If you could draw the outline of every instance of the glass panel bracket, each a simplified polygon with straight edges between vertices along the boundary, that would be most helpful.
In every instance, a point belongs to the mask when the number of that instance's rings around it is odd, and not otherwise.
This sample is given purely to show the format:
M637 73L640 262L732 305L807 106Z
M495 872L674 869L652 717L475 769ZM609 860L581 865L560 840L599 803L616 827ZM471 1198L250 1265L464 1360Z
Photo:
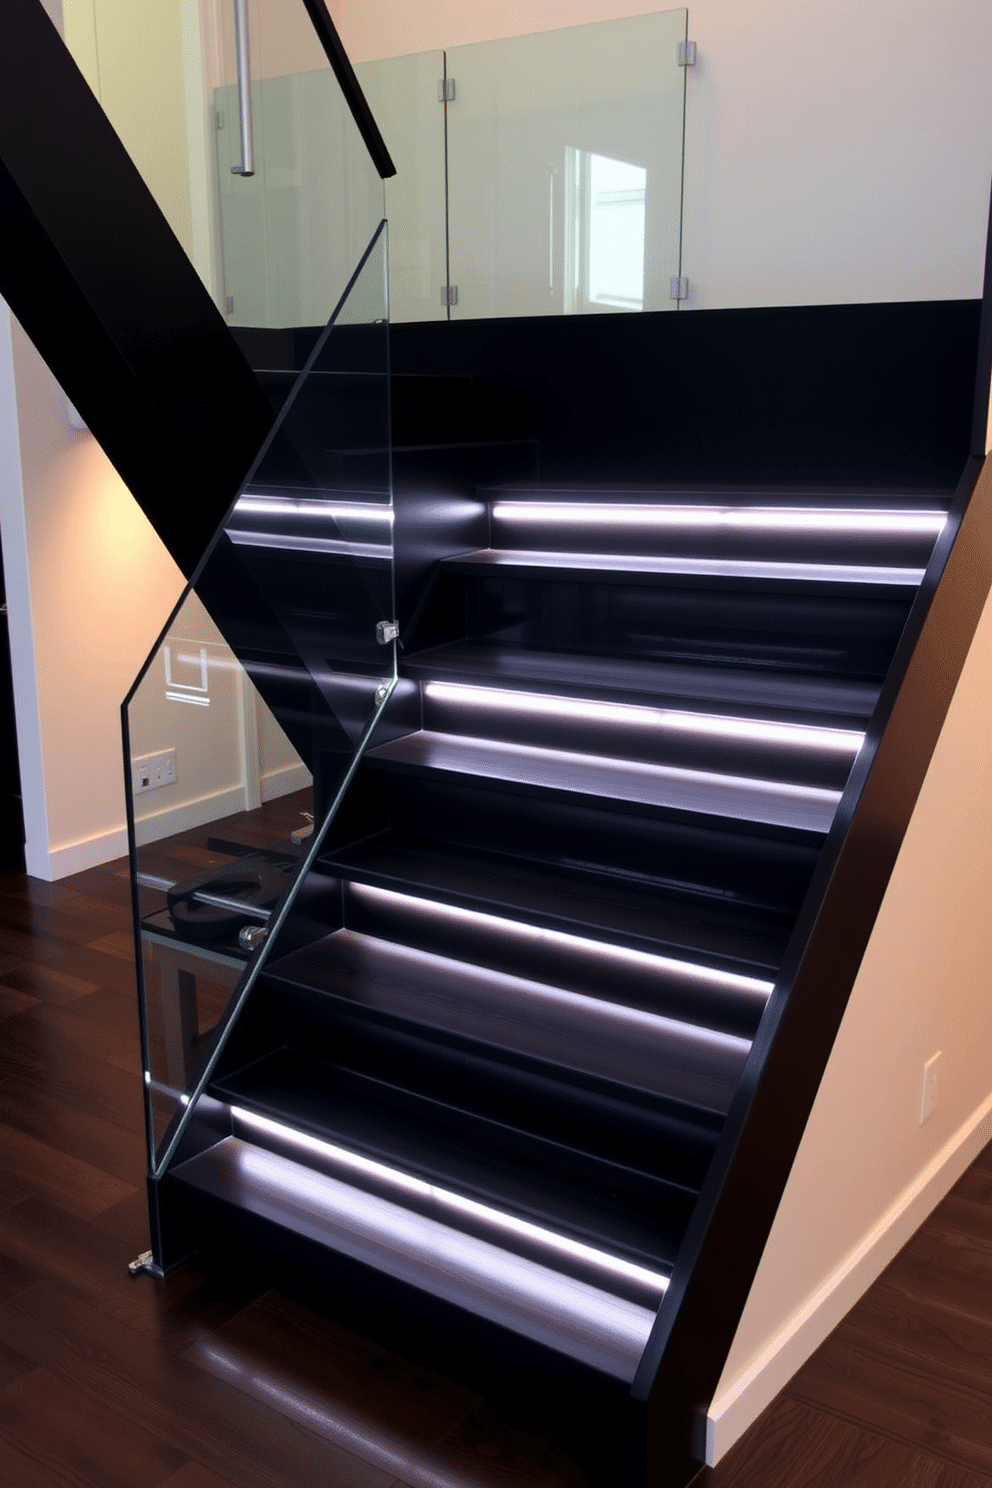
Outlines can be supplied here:
M163 1269L155 1263L152 1250L143 1251L135 1260L128 1263L127 1269L130 1276L134 1277L143 1273L148 1273L160 1279L165 1275Z
M697 45L695 41L678 42L677 53L677 65L687 67L696 65L697 57Z

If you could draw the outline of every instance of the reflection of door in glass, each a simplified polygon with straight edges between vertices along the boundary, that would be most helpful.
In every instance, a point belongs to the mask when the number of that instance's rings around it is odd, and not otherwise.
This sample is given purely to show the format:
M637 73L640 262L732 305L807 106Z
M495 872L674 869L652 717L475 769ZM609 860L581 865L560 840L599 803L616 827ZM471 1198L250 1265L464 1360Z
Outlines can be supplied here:
M686 35L687 11L680 9L454 47L446 53L446 72L455 92L447 106L447 141L450 271L457 294L451 318L673 310L671 279L679 273L685 69L678 64L678 45Z
M565 153L565 290L564 311L568 314L624 310L639 311L644 308L644 277L647 171L643 166L568 146Z

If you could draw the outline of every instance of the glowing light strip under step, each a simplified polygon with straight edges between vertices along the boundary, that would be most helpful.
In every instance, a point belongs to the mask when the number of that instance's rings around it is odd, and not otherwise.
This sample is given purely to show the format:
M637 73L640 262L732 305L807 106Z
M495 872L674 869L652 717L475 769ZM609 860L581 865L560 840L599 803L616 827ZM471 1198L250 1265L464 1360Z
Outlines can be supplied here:
M394 512L390 506L359 502L325 501L289 496L284 497L253 495L243 495L233 508L236 514L295 516L337 521L346 520L392 525Z
M411 906L433 919L446 919L499 931L502 935L546 947L559 947L628 964L642 970L651 970L680 979L747 995L763 1005L775 985L770 981L701 965L671 957L534 925L472 909L427 899L372 885L350 882L347 891L359 898L399 907Z
M506 524L551 523L608 526L626 525L709 530L718 528L793 532L816 531L833 534L897 534L938 536L948 519L944 511L889 511L877 509L649 505L637 503L545 503L521 501L496 501L491 508L493 518Z
M719 715L590 700L456 683L430 681L424 685L426 695L440 700L507 713L514 712L668 730L755 742L783 744L798 748L825 750L855 756L864 741L864 732L750 718Z
M620 1379L632 1380L655 1319L656 1307L643 1306L349 1184L238 1138L227 1139L189 1163L193 1182L199 1173L211 1187L212 1168L220 1162L235 1183L235 1198L256 1213L368 1265ZM299 1141L302 1135L285 1127L287 1137ZM263 1119L239 1110L238 1118ZM659 1276L661 1290L668 1281Z

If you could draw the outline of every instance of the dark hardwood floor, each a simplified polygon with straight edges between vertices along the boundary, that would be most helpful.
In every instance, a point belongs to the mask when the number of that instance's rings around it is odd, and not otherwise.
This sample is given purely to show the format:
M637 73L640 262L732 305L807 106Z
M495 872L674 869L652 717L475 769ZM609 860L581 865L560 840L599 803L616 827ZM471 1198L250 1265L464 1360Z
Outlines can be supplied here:
M530 1407L460 1370L444 1373L444 1348L403 1357L376 1341L369 1314L334 1297L315 1298L318 1310L270 1286L271 1277L234 1256L158 1280L128 1277L125 1264L147 1246L139 1056L126 866L118 862L51 885L11 873L0 880L0 1480L14 1488L324 1488L578 1488L611 1476L592 1473L532 1400ZM992 1149L987 1149L894 1263L727 1458L697 1481L713 1488L975 1488L992 1484Z

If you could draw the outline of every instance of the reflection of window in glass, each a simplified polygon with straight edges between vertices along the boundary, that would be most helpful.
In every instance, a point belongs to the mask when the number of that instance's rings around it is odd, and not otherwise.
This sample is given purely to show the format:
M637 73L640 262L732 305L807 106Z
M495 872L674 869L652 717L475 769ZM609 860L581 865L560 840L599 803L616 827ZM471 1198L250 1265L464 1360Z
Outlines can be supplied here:
M644 287L646 168L572 147L566 147L566 235L565 313L584 313L597 307L638 311L643 309Z

